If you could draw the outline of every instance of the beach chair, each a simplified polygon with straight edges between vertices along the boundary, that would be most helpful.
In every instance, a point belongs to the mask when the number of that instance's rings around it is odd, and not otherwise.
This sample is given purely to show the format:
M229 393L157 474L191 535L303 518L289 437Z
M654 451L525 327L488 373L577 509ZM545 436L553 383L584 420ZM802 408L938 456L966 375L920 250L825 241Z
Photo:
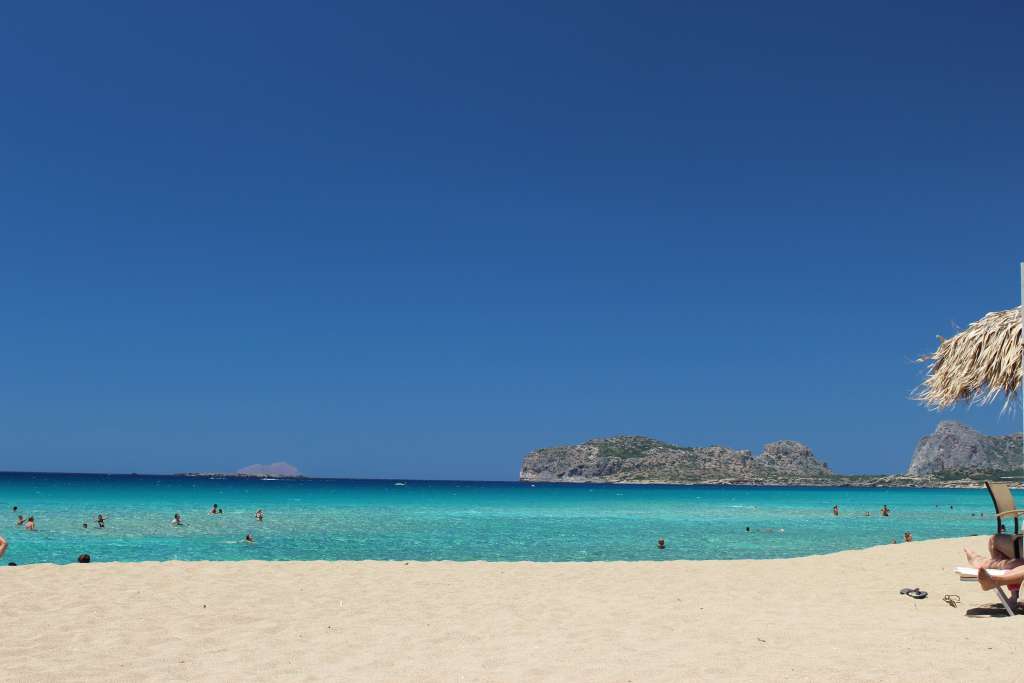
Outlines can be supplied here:
M1024 559L1024 538L1021 534L1020 525L1020 517L1024 515L1024 510L1018 509L1013 496L1007 484L995 482L986 481L985 485L991 497L996 511L996 534L1005 533L1001 531L1004 518L1012 517L1014 522L1013 543L1014 555L1016 559Z
M1009 616L1015 616L1016 613L1014 608L1015 604L1004 591L1002 586L997 586L993 589ZM953 569L962 581L978 581L978 570L972 567L966 567L960 566ZM1005 574L1008 570L990 569L987 571L994 576L999 576Z

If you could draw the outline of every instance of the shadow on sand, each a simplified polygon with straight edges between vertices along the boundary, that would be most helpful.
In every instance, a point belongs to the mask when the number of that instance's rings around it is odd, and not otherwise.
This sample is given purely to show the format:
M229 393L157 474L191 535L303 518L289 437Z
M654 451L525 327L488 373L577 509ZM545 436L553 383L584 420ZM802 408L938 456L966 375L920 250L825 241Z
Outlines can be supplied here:
M990 605L974 607L966 610L965 616L972 618L1008 618L1009 616L1002 604L998 603ZM1024 614L1024 609L1019 605L1014 609L1017 615Z

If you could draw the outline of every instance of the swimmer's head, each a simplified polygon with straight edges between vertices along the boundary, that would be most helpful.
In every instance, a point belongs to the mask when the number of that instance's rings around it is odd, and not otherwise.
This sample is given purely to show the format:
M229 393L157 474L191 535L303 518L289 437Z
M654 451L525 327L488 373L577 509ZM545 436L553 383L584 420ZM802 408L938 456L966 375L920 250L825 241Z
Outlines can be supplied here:
M77 561L80 563L89 563L91 562L91 558L89 554L85 553L84 553L79 556Z

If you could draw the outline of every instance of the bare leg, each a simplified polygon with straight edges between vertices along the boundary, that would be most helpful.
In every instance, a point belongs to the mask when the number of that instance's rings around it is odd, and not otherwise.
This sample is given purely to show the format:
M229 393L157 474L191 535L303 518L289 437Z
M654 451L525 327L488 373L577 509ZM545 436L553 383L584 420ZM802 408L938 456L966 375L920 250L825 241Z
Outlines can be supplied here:
M1024 565L1024 560L1009 559L1000 553L996 553L992 559L987 559L965 547L964 550L968 563L973 567L977 569L985 568L990 569L1012 569L1016 567Z
M1020 565L1010 570L1006 574L999 576L994 576L990 574L986 568L979 569L979 583L984 590L990 590L997 586L1006 585L1019 584L1024 581L1024 565Z
M1020 585L1024 577L1024 573L1019 576L1015 573L1000 578L1000 584L989 583L994 578L985 571L986 579L981 580L981 572L987 569L997 569L1012 570L1024 566L1024 561L1015 559L1014 537L1006 534L999 534L989 538L988 546L992 559L988 560L964 547L965 554L969 563L979 570L979 582L985 590L989 590L996 585L1007 585L1012 586L1009 599L1012 604L1016 605L1019 600ZM1010 575L1018 578L1010 578L1004 584L1002 579L1007 579Z

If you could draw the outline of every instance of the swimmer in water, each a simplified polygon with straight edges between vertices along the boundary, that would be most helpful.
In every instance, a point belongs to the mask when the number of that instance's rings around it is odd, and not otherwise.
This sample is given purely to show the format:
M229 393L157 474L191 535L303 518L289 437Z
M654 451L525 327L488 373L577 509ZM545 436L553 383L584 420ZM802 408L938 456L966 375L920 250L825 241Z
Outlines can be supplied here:
M889 516L890 510L887 506L888 505L883 505L883 507L880 512L882 516L887 517Z
M208 514L213 515L219 514L218 513L218 507L216 503L214 503L212 508L211 509Z
M663 550L666 548L665 541L664 539L659 539L657 543L657 545L658 549Z
M105 528L105 518L102 514L98 514L97 516L96 523L99 528Z
M175 526L182 526L183 524L180 513L175 513L173 518L171 524Z
M29 531L36 531L36 526L34 516L30 516L25 523L24 528Z
M839 516L839 507L838 505L834 505L832 509L832 512L833 516Z
M910 532L906 531L904 534L904 542L912 542L912 536Z
M25 522L25 520L23 516L19 514L16 522L16 526L22 526Z
M255 514L255 519L256 517L257 521L262 522L264 518L264 514L262 510L263 509L258 509Z
M251 534L252 533L247 533L244 540L247 543L254 543L254 540Z

